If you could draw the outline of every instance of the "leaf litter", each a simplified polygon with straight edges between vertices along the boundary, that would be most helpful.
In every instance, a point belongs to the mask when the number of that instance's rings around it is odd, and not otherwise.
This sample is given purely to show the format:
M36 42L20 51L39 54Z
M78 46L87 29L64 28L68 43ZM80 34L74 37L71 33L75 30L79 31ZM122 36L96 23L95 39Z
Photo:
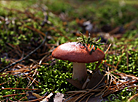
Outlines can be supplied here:
M42 89L29 88L34 86L33 85L33 84L37 85L42 83L38 81L36 76L39 72L37 70L40 66L40 64L47 61L52 59L52 58L48 56L48 55L36 61L35 55L33 60L33 57L29 60L33 63L30 65L26 65L22 62L28 57L22 57L26 54L29 58L31 54L27 54L25 53L29 53L29 49L28 52L24 52L20 46L16 45L16 46L9 43L7 43L7 44L12 51L7 53L3 53L2 57L1 58L5 57L7 61L10 61L10 65L6 68L0 71L5 73L0 74L0 77L5 77L10 74L15 76L17 77L21 77L29 80L27 85L26 88L10 88L2 87L1 90L24 90L28 92L26 92L2 96L3 98L16 96L21 95L21 94L26 96L30 102L48 102L52 95L53 97L54 95L53 101L56 102L87 102L96 101L100 102L104 100L104 98L108 96L110 94L115 93L127 87L127 90L132 91L133 91L136 86L136 90L138 90L137 81L138 83L138 77L134 76L135 75L130 75L120 72L116 70L121 60L121 56L116 66L106 63L106 60L101 62L102 64L103 62L103 68L107 69L108 70L104 70L104 74L101 74L99 70L94 72L92 71L86 81L87 82L82 85L77 83L79 83L79 82L69 79L70 83L79 89L81 90L76 91L67 91L65 94L52 92L48 95L40 96L39 94L32 92L33 91L36 90L40 92L41 90ZM133 28L133 23L136 21L133 21L129 23L122 27L118 27L113 29L110 29L107 34L102 35L105 39L120 38L122 37L122 33L124 33L124 28L127 29L131 29ZM91 22L82 20L76 19L77 22L82 28L86 34L86 36L88 36L88 32L93 33L99 32L97 28L93 29L93 25ZM10 12L15 12L24 14L28 17L35 21L40 20L41 18L33 16L35 15L29 11L25 11L23 12L19 10L6 8L6 9L12 11ZM35 32L37 32L42 40L44 39L43 36L45 36L45 33L31 26L24 26L27 28ZM69 41L71 41L67 36L62 34L62 33L58 28L54 27L50 27L46 30L48 31L53 30L58 33ZM40 55L45 55L45 49L44 45L41 45L39 40L37 43L43 47L42 51L38 51L37 54ZM45 17L42 23L42 26L44 26L44 23L51 24L51 22L48 22L48 18L46 13L44 13ZM47 44L48 49L52 49L52 47L57 45L50 45ZM10 80L9 80L2 83L0 83L0 85L8 84ZM129 102L133 98L137 96L137 94L129 98ZM34 49L31 45L30 47L30 51L33 51ZM61 17L62 15L62 19L66 19L65 18L63 14L59 16ZM9 23L10 19L5 21L5 23ZM40 49L40 47L31 53L34 54L35 51ZM76 31L76 36L80 36L82 34L77 34L77 32ZM12 58L7 57L10 53L12 57ZM118 36L117 37L115 33L119 33L120 35ZM92 34L92 38L93 37L98 35ZM109 46L108 49L105 53L107 53L108 55ZM20 60L16 59L19 58L16 56L20 56ZM110 51L111 54L114 51ZM109 70L109 67L113 68ZM21 101L23 97L21 97L20 100ZM24 23L21 21L22 24L26 24ZM53 36L49 39L54 38ZM15 53L12 55L13 51ZM131 26L132 28L128 28ZM91 70L87 72L89 73ZM27 91L29 90L33 90L31 91ZM6 99L9 100L10 102L10 99ZM18 62L19 61L19 63L15 63ZM55 93L55 95L52 94ZM104 37L107 36L109 37ZM14 54L16 53L17 55Z

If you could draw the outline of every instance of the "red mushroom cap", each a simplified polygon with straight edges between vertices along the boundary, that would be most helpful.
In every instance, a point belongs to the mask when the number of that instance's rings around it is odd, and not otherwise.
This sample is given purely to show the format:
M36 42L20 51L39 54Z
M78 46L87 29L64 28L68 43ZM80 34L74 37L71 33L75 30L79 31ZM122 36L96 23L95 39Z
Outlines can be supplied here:
M89 49L89 45L87 46L83 46L82 44L75 42L68 42L70 43L65 43L57 47L52 53L52 57L63 60L67 60L73 62L84 63L88 63L102 60L103 58L104 60L105 55L103 51L98 48L93 52L92 53L91 55L90 52L93 46L90 48Z

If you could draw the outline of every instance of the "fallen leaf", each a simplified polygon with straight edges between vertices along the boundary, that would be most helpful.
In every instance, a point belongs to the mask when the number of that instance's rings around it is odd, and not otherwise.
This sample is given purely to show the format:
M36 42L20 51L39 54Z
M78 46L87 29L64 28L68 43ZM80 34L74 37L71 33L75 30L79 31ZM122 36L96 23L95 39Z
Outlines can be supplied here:
M101 80L104 76L101 74L99 70L97 71L94 73L93 73L91 78L86 88L90 89L94 87L95 86L100 82L100 83L99 85L103 84L104 80L103 80L101 84L100 80L101 82Z
M65 94L60 93L56 93L55 97L54 98L54 102L62 102L66 99L64 97L63 99L64 95Z
M82 85L84 84L82 84L77 80L70 79L66 79L68 82L74 86L79 89L82 89Z
M27 98L30 102L30 100L38 99L37 95L36 94L32 94L34 93L30 91L25 94L27 94ZM40 97L39 96L39 98L40 98ZM37 102L38 102L38 101L37 100Z

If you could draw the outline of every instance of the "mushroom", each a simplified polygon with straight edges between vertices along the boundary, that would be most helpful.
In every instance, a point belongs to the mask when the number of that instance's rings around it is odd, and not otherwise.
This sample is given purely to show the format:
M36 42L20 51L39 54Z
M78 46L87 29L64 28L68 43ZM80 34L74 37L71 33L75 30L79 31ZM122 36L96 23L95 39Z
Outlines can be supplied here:
M85 82L85 81L87 78L87 70L85 64L85 63L89 63L102 60L105 56L104 52L98 48L93 52L92 53L91 55L90 52L92 48L95 49L94 45L92 45L91 49L89 45L84 46L80 43L74 42L67 42L69 43L65 43L57 47L52 53L52 57L63 60L67 60L71 62L73 62L73 74L72 79L76 79L81 82Z

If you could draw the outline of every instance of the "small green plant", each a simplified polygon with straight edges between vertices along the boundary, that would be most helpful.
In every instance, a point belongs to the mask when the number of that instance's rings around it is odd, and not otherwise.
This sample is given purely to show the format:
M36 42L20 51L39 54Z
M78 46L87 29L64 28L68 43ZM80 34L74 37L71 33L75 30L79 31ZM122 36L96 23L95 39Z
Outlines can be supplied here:
M82 38L78 38L78 43L82 44L84 47L88 46L88 44L90 49L92 47L92 48L89 54L93 54L91 53L93 52L98 48L96 47L100 46L104 44L98 43L102 40L100 39L97 41L96 42L90 38L90 33L88 38L84 38L83 34L82 33ZM91 46L93 45L93 47ZM94 48L95 46L95 50Z
M6 57L2 58L1 59L2 66L5 66L9 64L11 62L7 60L6 61Z

